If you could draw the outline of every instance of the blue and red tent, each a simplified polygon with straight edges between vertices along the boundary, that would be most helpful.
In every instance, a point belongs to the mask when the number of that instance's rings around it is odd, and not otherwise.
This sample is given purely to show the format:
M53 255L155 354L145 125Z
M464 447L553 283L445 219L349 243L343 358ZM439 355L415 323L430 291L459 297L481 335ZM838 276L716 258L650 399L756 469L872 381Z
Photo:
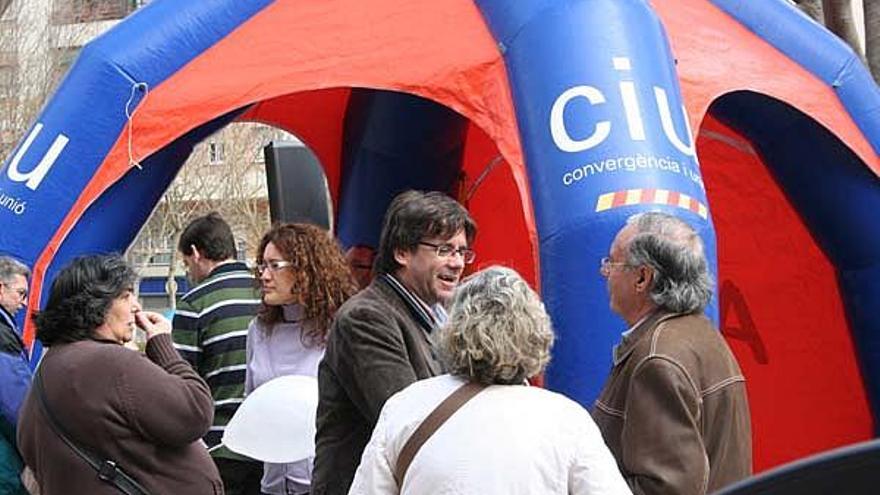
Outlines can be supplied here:
M880 409L880 321L871 314L880 302L880 226L870 213L880 210L880 91L852 51L783 0L748 2L732 0L450 0L198 1L155 0L88 45L0 172L0 250L34 267L29 312L39 307L57 270L79 253L123 251L131 242L198 141L233 121L260 121L294 133L314 151L327 175L342 243L376 245L381 214L395 192L411 187L447 191L465 203L481 225L476 245L480 264L503 263L515 267L541 289L559 336L545 384L590 406L609 370L611 347L625 324L611 313L597 264L626 217L649 208L674 212L695 226L704 237L719 290L708 312L728 339L747 376L754 427L756 468L763 469L810 453L874 436ZM27 322L24 338L33 342L33 326Z

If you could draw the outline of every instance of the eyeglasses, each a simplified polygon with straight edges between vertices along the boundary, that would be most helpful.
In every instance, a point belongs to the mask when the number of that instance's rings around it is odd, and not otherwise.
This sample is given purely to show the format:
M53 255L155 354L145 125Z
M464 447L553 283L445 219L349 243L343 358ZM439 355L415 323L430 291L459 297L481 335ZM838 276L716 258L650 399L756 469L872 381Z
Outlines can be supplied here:
M8 284L1 282L0 283L1 284L14 291L18 294L20 299L25 299L28 293L27 289L23 288L14 288L12 287Z
M610 272L613 267L618 266L628 266L626 262L619 262L611 261L611 257L603 257L600 261L600 272L603 276L607 276Z
M433 248L438 257L448 258L456 254L461 255L465 264L469 264L473 262L476 255L474 251L466 247L456 249L452 244L436 244L425 242L419 242L418 244Z
M285 268L293 266L293 262L284 260L271 260L261 263L257 264L254 268L255 273L258 275L262 275L264 271L268 270L273 273L276 273Z

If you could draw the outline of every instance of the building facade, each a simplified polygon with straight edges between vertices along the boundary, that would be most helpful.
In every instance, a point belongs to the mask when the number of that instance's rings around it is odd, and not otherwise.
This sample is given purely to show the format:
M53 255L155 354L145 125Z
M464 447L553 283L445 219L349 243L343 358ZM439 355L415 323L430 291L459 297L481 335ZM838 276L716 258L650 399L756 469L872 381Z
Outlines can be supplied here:
M162 311L173 309L176 296L182 295L188 288L176 249L177 237L192 218L216 210L233 226L241 259L253 260L259 236L270 226L263 147L272 140L290 140L302 145L295 137L281 130L259 124L235 123L217 132L198 145L158 204L153 214L127 251L126 256L137 268L142 277L139 289L141 300L146 308ZM6 161L21 138L27 131L46 100L51 96L84 45L138 9L148 4L150 0L0 0L0 159Z

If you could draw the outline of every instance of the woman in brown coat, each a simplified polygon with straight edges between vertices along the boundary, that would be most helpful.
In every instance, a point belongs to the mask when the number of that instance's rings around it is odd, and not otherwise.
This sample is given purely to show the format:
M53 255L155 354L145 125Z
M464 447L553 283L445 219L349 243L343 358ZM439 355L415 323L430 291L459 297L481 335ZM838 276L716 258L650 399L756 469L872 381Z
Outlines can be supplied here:
M213 405L209 387L173 349L169 322L157 313L141 311L132 291L136 273L118 256L89 256L76 259L61 271L55 280L45 309L35 316L38 338L49 347L38 370L48 410L70 439L82 449L101 459L112 461L151 494L223 494L219 474L200 440L212 423ZM106 481L62 440L49 423L33 386L23 405L18 433L18 442L27 465L32 469L43 495L68 494L119 494L118 488ZM146 357L122 346L131 339L135 323L147 333Z

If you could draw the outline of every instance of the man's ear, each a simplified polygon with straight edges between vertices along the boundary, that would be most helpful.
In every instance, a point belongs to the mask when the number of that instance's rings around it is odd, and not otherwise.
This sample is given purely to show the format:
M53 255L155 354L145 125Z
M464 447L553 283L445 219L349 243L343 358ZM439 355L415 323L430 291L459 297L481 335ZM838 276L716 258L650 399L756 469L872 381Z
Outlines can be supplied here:
M192 253L191 257L192 257L194 261L198 262L201 258L201 254L199 252L197 247L193 244L191 244L190 247L192 251Z
M410 250L399 248L394 248L394 258L396 262L400 265L405 267L408 266L409 261L411 257L412 252L411 254Z
M651 288L653 281L654 272L652 268L646 265L642 265L637 268L638 277L636 281L636 286L637 292L647 292Z

